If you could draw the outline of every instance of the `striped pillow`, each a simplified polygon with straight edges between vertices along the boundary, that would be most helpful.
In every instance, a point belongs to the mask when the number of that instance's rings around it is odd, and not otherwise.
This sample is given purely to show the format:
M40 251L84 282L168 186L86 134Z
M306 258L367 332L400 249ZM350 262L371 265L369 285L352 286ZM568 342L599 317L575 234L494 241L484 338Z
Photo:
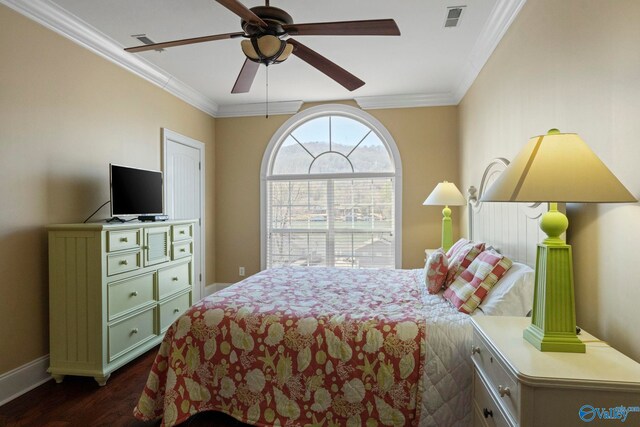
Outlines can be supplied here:
M449 263L447 276L444 283L445 288L451 285L456 278L471 265L472 261L484 250L486 244L480 243L468 242L460 247L449 259Z
M438 293L442 288L448 272L448 260L445 253L442 248L440 248L429 255L425 265L425 284L429 293L434 294Z
M487 250L478 255L464 272L463 271L447 289L444 294L444 298L448 300L461 312L471 314L482 301L490 290L496 283L509 269L512 265L512 261L493 250Z
M454 257L461 248L470 243L472 243L471 241L465 238L461 238L447 251L446 252L447 258L450 260Z

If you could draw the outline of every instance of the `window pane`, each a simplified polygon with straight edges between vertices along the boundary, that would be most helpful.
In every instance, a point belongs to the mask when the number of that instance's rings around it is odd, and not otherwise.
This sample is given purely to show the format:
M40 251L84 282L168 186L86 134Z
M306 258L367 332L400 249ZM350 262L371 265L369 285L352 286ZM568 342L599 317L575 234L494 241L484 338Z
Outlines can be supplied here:
M348 157L354 165L355 172L394 172L394 167L386 147L376 134L372 132L365 139Z
M394 180L390 178L342 179L298 181L268 181L268 194L278 197L270 200L269 209L270 215L267 266L289 265L322 266L329 265L352 268L391 267L395 266L394 211ZM275 200L282 204L276 206Z
M316 158L311 167L310 173L315 174L345 173L353 173L354 171L350 161L345 156L331 152L327 152Z
M299 143L289 136L284 141L277 151L272 170L272 175L299 174L307 174L310 165L314 158L311 154L306 151Z
M341 153L347 155L356 147L371 130L370 128L360 122L350 118L339 116L331 116L331 128L332 146L333 150Z
M308 150L315 156L317 156L329 150L329 117L321 117L308 121L297 128L290 134L297 139Z

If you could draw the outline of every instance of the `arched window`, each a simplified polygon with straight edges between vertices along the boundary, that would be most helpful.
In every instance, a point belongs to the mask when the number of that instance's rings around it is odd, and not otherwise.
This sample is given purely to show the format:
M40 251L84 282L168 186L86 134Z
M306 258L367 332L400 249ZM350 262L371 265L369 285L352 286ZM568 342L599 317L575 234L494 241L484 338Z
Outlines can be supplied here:
M399 154L391 135L375 118L359 109L342 105L324 105L305 110L291 118L276 132L267 148L262 162L261 185L262 268L288 265L360 268L379 267L401 267L401 166Z

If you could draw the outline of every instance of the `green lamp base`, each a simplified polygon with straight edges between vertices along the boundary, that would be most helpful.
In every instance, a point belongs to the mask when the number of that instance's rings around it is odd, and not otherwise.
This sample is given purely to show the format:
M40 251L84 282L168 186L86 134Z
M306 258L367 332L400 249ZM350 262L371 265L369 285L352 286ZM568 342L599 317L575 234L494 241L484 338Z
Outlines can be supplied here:
M532 323L523 333L525 339L541 351L581 353L586 353L585 344L576 336L576 325L574 291L571 246L559 237L566 229L568 223L564 214L557 211L557 204L552 203L550 211L544 214L541 223L541 227L549 236L543 243L539 244L537 250L535 282Z
M558 352L581 353L585 353L585 344L576 337L575 332L572 334L566 334L551 332L546 333L536 325L532 324L523 332L524 339L530 343L539 350L545 352Z
M453 244L452 230L451 209L446 205L442 212L443 213L442 226L442 233L441 246L446 253L449 250Z

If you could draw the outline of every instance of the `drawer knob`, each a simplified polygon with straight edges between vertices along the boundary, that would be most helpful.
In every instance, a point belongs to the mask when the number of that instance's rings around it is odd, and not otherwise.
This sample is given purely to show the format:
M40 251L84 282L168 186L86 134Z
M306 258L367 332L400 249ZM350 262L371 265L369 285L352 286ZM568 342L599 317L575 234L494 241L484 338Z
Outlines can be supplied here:
M483 408L483 414L485 418L493 417L493 413L492 410L486 409L488 408Z
M128 261L126 260L121 260L120 263L120 265L128 265Z
M498 392L501 397L507 396L511 396L510 390L509 387L504 387L501 385L499 385L498 388Z
M132 336L133 334L137 334L138 332L138 328L133 328L131 331Z
M180 229L179 234L185 234L185 230L181 230Z
M172 279L173 281L177 281L180 279L177 277L173 277Z
M127 237L123 237L119 240L122 242L128 242L128 238Z
M131 294L132 297L136 297L138 296L138 292L137 291L133 291Z
M181 252L186 252L186 249L185 248L181 248L180 251Z
M471 351L471 355L479 354L481 351L481 349L480 348L476 346L472 346Z
M180 309L178 308L174 308L173 312L175 313L179 313L180 311Z

